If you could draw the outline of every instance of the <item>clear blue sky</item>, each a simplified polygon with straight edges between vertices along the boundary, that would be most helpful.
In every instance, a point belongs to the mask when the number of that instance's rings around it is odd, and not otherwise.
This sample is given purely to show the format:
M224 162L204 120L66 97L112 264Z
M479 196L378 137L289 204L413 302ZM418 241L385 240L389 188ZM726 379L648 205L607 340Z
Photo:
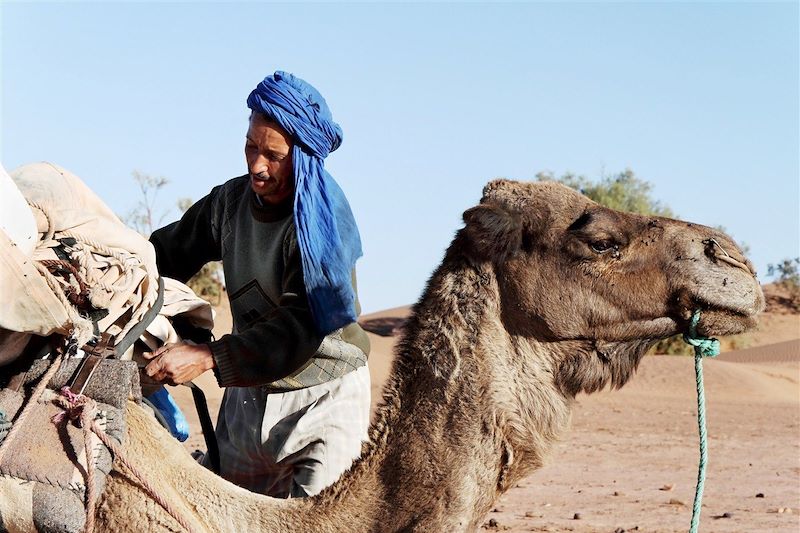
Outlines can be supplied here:
M79 174L117 213L126 213L138 200L132 170L169 177L160 207L171 208L178 197L200 198L214 185L245 172L243 145L246 126L246 95L266 75L278 69L291 71L318 86L345 132L344 144L325 164L347 193L361 229L366 256L359 262L360 294L365 312L414 302L460 223L461 212L478 201L484 182L496 177L531 179L539 170L570 171L593 177L629 168L655 185L654 194L685 219L726 228L748 247L763 280L767 263L800 255L798 3L389 4L75 3L40 4L2 2L2 163L8 170L29 161L51 160Z

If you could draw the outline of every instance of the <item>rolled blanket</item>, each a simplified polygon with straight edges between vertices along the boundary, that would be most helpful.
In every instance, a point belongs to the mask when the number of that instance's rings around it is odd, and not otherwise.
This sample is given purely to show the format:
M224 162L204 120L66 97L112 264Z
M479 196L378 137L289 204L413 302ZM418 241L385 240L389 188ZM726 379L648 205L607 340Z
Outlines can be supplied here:
M63 335L70 333L81 346L95 334L106 332L114 338L120 339L141 320L157 300L158 288L155 254L148 240L125 225L77 176L52 163L37 163L20 167L11 172L11 177L27 203L36 222L38 234L35 248L29 258L4 233L0 231L0 290L9 304L0 307L0 328L16 332L46 336L56 333Z

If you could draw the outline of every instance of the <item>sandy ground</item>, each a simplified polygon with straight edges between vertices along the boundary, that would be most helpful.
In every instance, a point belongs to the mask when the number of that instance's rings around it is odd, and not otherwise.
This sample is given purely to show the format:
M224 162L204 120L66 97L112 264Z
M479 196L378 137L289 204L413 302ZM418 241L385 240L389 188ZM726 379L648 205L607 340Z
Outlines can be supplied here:
M487 519L494 519L501 529L516 531L554 531L611 532L619 530L668 532L688 530L697 471L698 451L693 360L688 357L646 357L636 378L622 390L579 397L571 431L556 448L548 465L505 494ZM713 360L704 362L709 440L709 463L702 517L702 532L800 532L800 517L797 513L800 502L800 362L800 342L794 342L794 362L746 363ZM782 508L791 508L792 514L775 512Z
M502 531L667 532L688 530L697 471L698 451L693 358L676 356L648 356L635 377L623 390L578 397L571 429L553 451L549 464L507 492L487 517L483 528ZM718 359L705 361L709 443L709 467L704 499L702 532L800 532L800 314L766 313L759 328L748 340L750 348L722 354ZM373 405L379 397L380 389L389 372L395 338L370 334L373 348L369 363L373 380ZM187 445L189 449L204 448L188 390L180 388L173 391L195 430ZM198 380L209 397L213 419L216 415L221 392L210 375ZM390 325L407 314L407 307L371 314L367 319L382 318ZM218 314L217 335L230 331L230 316L224 305Z

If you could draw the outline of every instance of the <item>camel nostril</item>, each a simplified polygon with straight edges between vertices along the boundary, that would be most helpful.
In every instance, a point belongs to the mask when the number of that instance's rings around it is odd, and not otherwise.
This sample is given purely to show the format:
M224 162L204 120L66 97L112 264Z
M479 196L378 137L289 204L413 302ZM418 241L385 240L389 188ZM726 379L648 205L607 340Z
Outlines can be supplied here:
M751 264L746 258L742 257L742 261L732 257L715 239L711 238L703 241L706 255L714 261L721 261L737 268L744 270L754 277L756 274Z

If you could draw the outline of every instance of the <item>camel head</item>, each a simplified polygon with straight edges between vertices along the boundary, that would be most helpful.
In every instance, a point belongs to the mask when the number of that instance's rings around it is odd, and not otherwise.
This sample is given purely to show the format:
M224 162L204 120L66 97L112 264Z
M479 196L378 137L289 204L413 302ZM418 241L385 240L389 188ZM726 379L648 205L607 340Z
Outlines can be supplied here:
M756 316L764 307L764 298L750 262L730 237L715 229L674 219L625 213L606 208L571 189L554 182L523 183L497 179L486 186L481 204L464 212L465 227L461 234L470 260L492 265L498 285L500 314L503 326L510 334L544 343L561 343L555 374L557 385L568 394L598 390L608 384L621 387L632 374L645 350L658 340L687 331L692 313L702 311L697 333L706 336L735 334L756 326Z

